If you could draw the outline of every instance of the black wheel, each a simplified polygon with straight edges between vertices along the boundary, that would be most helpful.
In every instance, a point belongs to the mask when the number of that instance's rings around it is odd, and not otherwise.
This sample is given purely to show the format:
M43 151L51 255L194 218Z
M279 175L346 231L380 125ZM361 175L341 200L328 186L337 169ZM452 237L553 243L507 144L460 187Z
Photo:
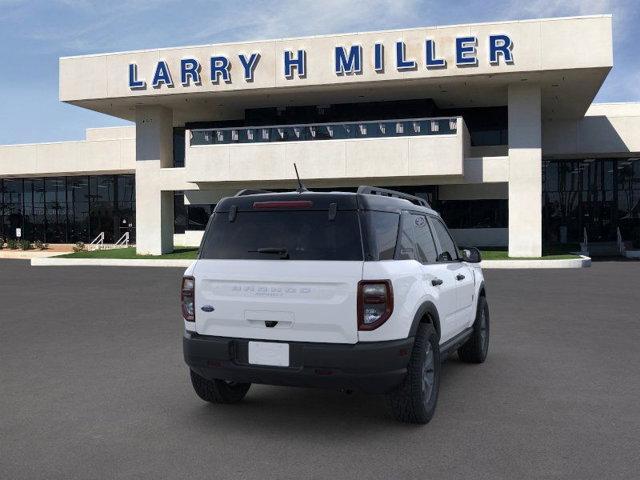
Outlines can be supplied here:
M245 396L251 385L250 383L240 383L230 382L223 380L209 380L199 375L190 369L190 375L192 384L195 391L200 398L208 402L222 404L231 404L240 402Z
M483 363L487 356L489 344L490 323L488 306L485 296L479 297L476 318L473 327L473 332L470 338L466 341L464 345L458 349L459 358L463 361L469 363Z
M417 332L405 379L398 389L388 395L387 400L393 415L397 420L408 423L425 424L429 422L434 414L437 402L440 380L441 366L438 335L432 325L427 323L421 323Z

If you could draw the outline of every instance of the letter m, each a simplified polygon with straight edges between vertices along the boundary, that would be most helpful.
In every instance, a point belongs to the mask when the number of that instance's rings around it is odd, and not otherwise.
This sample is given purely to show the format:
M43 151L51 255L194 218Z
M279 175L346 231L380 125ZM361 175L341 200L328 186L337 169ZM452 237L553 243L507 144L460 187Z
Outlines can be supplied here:
M362 47L359 45L354 45L350 47L348 55L345 48L340 46L335 48L335 73L338 75L357 73L362 73Z

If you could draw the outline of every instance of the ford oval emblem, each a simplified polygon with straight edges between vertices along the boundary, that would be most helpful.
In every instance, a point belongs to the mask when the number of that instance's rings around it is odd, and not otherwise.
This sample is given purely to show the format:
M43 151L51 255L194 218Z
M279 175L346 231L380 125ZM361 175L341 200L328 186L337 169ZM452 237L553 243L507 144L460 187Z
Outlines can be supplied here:
M210 312L214 311L214 307L210 305L205 305L201 307L201 310L205 312Z

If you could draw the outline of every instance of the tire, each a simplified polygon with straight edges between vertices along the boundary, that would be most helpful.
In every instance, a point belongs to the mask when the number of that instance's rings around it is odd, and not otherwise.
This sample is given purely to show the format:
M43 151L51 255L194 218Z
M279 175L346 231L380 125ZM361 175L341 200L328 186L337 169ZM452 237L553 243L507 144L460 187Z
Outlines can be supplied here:
M478 364L484 362L487 356L489 344L490 323L489 314L489 309L485 296L479 296L476 318L473 327L473 332L470 338L458 350L459 359L467 363L474 363Z
M190 369L190 374L192 385L197 395L205 401L218 404L232 404L240 402L246 395L251 385L250 383L239 383L229 382L222 380L209 380L199 375Z
M421 323L418 328L405 379L401 385L393 392L387 395L387 402L395 419L405 423L424 424L428 423L434 415L437 401L440 382L441 366L438 336L432 324Z

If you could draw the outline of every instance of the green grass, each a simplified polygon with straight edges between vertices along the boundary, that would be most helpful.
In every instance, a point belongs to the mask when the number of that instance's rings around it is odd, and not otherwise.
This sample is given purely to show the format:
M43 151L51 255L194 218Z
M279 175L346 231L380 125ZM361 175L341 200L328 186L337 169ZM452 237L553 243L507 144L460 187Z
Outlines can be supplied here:
M509 257L507 248L490 247L480 248L481 254L483 260L522 260L533 259L552 260L571 259L580 258L570 252L579 250L579 246L575 245L553 245L544 247L542 257L533 258L515 257Z
M58 258L84 258L107 259L177 259L191 260L197 258L198 248L177 248L171 254L157 255L137 255L135 247L128 247L122 248L104 250L86 251L76 252L59 256Z
M578 256L570 254L562 254L544 255L541 257L509 257L507 251L499 250L481 250L481 255L483 260L535 260L539 259L546 260L574 259L579 258Z

